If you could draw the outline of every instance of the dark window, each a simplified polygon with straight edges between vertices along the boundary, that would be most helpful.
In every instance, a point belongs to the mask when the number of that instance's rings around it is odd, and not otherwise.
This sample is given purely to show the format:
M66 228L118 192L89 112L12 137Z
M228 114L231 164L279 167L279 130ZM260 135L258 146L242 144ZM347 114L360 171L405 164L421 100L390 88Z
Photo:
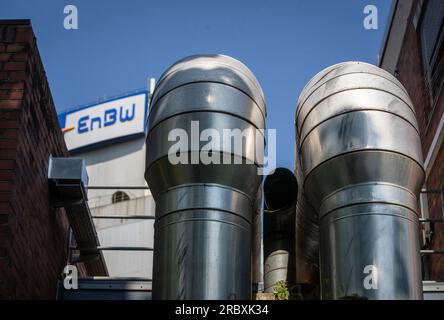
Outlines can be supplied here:
M424 10L421 24L420 33L422 45L422 51L427 83L433 106L439 94L442 87L444 76L444 61L443 57L444 47L443 43L444 33L444 0L429 0L425 2L425 10Z
M120 191L116 191L112 196L112 203L115 203L130 200L129 196L124 192Z

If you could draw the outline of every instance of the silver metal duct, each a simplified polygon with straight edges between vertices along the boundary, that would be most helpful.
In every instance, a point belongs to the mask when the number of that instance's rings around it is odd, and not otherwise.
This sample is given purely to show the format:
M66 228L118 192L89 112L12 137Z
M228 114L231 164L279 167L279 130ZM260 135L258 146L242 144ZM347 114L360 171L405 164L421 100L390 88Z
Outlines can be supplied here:
M260 186L258 190L255 202L253 209L252 228L251 258L252 268L252 284L253 292L262 292L263 288L263 276L261 268L262 238L262 187Z
M300 152L299 147L299 136L296 129L295 165L295 174L298 184L298 195L296 205L296 224L295 231L296 245L295 249L296 263L296 284L319 286L319 231L318 214L308 200L304 190L304 185L305 177L303 172ZM308 82L301 93L300 101L303 93L327 73L332 69L336 68L336 64L319 73Z
M319 234L318 215L314 209L308 201L304 191L303 185L304 177L301 166L300 156L297 148L295 148L295 174L298 185L298 190L296 206L295 229L295 248L296 270L296 284L318 286L319 284Z
M198 141L193 136L197 120L200 134L206 129L216 131L222 138L224 129L252 130L265 128L265 105L263 93L255 77L247 67L235 59L220 55L201 55L186 58L177 62L162 75L152 97L147 140L147 149L145 177L156 202L153 279L153 299L249 299L251 294L251 227L253 206L261 179L257 170L263 159L255 159L255 135L246 135L241 152L235 151L235 143L214 144L207 153L222 159L241 160L242 164L205 164L198 158L208 141ZM176 135L171 142L168 135L180 128L191 139L186 144L188 150L176 150L173 146L179 142ZM174 164L168 158L173 155L186 157L191 162Z
M294 287L296 274L295 265L295 207L297 195L297 182L295 176L290 170L283 168L277 168L273 174L267 176L264 183L264 270L264 291L272 293L275 285L279 281L286 281L288 288Z
M75 239L76 248L79 253L77 257L68 262L82 262L84 263L89 275L102 276L108 276L108 271L104 257L103 252L99 249L100 243L87 201L88 177L84 159L80 158L56 158L50 157L48 168L48 180L52 206L64 208ZM69 242L69 247L73 244Z
M316 75L303 90L298 102L296 117L296 130L304 180L304 192L319 216L321 283L321 294L324 299L363 297L370 299L422 299L417 207L417 199L424 177L419 133L413 105L406 91L397 79L385 71L372 65L360 62L347 62L330 67Z

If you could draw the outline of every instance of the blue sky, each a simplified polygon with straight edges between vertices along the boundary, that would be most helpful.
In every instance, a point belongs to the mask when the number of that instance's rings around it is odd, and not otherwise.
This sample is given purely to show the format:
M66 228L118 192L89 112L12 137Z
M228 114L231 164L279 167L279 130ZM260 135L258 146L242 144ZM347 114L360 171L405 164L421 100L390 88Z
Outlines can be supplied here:
M32 1L13 0L0 3L0 19L25 18L31 19L57 110L61 111L105 97L119 94L146 86L148 76L158 78L165 69L178 59L188 55L202 53L220 53L229 55L244 62L256 75L265 93L268 113L267 127L277 129L277 164L292 169L294 165L294 114L296 101L305 83L320 70L334 63L350 60L358 60L375 63L380 50L391 4L391 0L293 0L289 1L249 0L226 0L222 1L202 0L173 1L169 0L153 1L65 1L58 0ZM63 26L63 8L69 4L77 5L79 15L79 30L65 30ZM379 30L367 30L363 27L364 7L371 4L378 8Z

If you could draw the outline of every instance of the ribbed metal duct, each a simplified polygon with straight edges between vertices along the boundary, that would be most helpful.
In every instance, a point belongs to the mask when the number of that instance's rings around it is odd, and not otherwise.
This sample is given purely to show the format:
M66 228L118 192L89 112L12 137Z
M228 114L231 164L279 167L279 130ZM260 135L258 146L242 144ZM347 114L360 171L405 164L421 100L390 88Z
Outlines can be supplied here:
M296 273L296 284L310 285L315 287L319 285L319 234L318 215L307 199L303 186L304 177L301 166L300 156L297 148L296 147L295 162L295 174L298 185L298 190L296 206L296 214L295 221L296 225L295 230L295 243Z
M406 91L396 78L385 71L372 65L360 62L349 62L333 66L316 75L303 90L299 99L295 121L304 178L304 191L319 216L321 283L321 294L324 299L335 299L359 296L371 299L422 299L417 207L417 197L424 180L419 133L413 105Z
M298 184L298 195L296 205L296 226L295 231L296 245L295 249L296 261L296 283L306 285L319 286L319 230L318 215L316 211L307 199L304 189L304 185L305 177L302 169L302 165L300 151L298 147L300 139L296 129L295 165L295 174ZM299 98L298 105L307 89L317 82L326 74L339 65L333 65L319 73L308 82L304 88Z
M275 284L279 281L286 281L288 288L294 287L296 274L295 267L295 207L297 195L297 182L295 176L290 170L283 168L277 168L273 174L267 176L264 183L264 270L264 292L273 292Z
M263 276L261 268L262 237L262 187L259 187L253 209L252 228L252 247L251 252L252 274L252 284L253 292L258 292L263 290Z
M249 299L251 295L251 230L253 204L262 178L257 171L261 159L256 159L254 135L247 135L241 153L227 143L212 148L210 154L219 156L223 155L235 160L242 160L242 164L205 164L200 161L196 164L172 164L169 160L170 149L177 141L169 141L168 137L173 129L183 129L191 139L188 150L177 151L177 155L184 155L191 161L197 158L208 141L196 141L193 137L193 126L199 121L199 130L214 129L222 138L224 129L252 130L265 128L265 105L263 93L255 77L247 67L235 59L220 55L202 55L189 57L177 62L161 76L152 99L149 120L145 177L156 202L153 279L153 299Z

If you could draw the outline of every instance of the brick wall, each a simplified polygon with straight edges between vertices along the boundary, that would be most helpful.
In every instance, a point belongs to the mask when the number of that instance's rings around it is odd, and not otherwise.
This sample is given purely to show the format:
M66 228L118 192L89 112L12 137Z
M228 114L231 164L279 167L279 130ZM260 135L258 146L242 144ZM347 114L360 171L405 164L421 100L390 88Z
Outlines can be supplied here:
M422 60L421 43L419 33L419 28L417 31L413 24L413 15L417 5L413 5L413 10L410 15L406 32L397 66L398 78L408 91L416 110L422 143L422 149L425 158L431 145L444 109L444 89L441 93L434 108L432 108L428 92L426 88L426 82ZM425 184L426 188L430 190L435 189L441 189L444 185L444 146L441 145L439 152ZM429 266L431 280L444 281L444 255L434 255L427 258ZM443 219L442 204L440 194L428 194L430 218L437 219ZM436 223L432 225L433 236L430 248L444 250L444 224L440 223Z
M444 187L444 144L442 144L431 172L426 182L427 189L436 189ZM444 281L444 255L435 255L428 257L430 276L430 280ZM428 199L430 218L439 219L443 219L443 200L440 194L429 194ZM434 249L444 250L444 223L435 223L430 226L433 233L432 240L430 247Z
M56 283L67 261L68 222L63 210L50 208L47 180L48 156L69 156L57 119L55 109L30 22L25 20L19 21L0 21L0 298L14 299L21 298L34 298L53 299L56 295ZM83 267L79 265L81 274L85 273Z

